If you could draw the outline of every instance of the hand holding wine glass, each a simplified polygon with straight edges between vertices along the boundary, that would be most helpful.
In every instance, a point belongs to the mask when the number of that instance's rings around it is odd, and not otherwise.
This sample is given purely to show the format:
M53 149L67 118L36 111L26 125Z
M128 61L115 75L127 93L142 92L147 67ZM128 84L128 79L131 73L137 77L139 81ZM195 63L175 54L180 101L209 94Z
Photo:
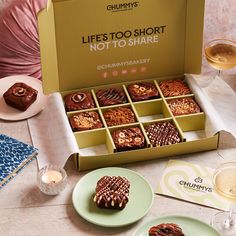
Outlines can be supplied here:
M233 206L236 205L236 162L231 162L223 164L215 170L213 177L213 182L215 191L224 198L230 201L231 203L231 210L228 212L220 212L215 215L212 219L212 224L221 234L222 232L222 236L236 236L236 214L233 210Z

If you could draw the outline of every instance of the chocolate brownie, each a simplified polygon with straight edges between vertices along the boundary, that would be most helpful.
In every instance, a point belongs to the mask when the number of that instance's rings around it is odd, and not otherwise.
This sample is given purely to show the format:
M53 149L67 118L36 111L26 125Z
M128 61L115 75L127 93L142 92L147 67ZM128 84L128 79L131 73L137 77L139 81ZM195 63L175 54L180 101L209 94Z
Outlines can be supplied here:
M180 98L168 100L167 102L169 106L171 111L172 111L173 115L177 116L182 115L197 113L201 112L201 110L197 103L195 102L193 98L187 97L189 98Z
M108 126L122 125L123 124L134 123L135 121L135 116L133 112L130 108L121 107L119 108L109 109L103 113L104 118Z
M159 96L158 90L157 90L156 86L152 83L146 82L142 82L144 83L137 83L128 85L127 89L128 89L130 95L133 101L139 101L151 99L158 98Z
M187 84L184 81L180 80L167 80L160 83L159 86L164 96L167 97L179 96L184 95L191 94L191 91Z
M93 111L89 111L87 112L80 112L75 114L69 118L71 126L73 131L79 131L95 129L104 127L99 117L99 115L97 112Z
M119 104L126 103L127 101L126 95L125 95L124 91L120 88L109 88L107 89L101 89L96 92L96 94L98 101L100 105L101 106L105 106Z
M118 176L103 176L97 183L96 188L96 192L94 197L93 200L99 208L116 209L122 210L126 205L128 203L129 197L129 193L130 183L128 179L124 177Z
M179 225L172 223L163 223L156 226L151 227L148 232L149 234L149 236L184 236L184 234L179 226Z
M69 94L64 97L65 106L67 111L74 111L78 110L94 108L95 106L92 96L90 92L77 92Z
M17 83L16 83L9 88L3 95L5 101L8 105L21 111L26 111L30 105L34 103L35 102L37 97L38 91L24 83L19 83L21 82Z
M134 128L128 128L114 131L112 134L112 137L117 150L117 151L121 151L132 150L142 148L145 146L145 140L140 128L136 127Z
M145 128L145 130L149 139L149 140L153 147L160 146L168 145L178 143L181 141L178 130L177 129L171 122L167 121L161 121L163 122L159 122L153 123L149 125Z

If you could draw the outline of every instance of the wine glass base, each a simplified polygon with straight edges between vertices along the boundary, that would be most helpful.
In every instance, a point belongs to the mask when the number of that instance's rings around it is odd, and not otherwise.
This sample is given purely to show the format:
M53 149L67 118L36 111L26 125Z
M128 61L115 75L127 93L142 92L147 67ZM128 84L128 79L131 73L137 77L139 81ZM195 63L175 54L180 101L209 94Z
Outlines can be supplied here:
M211 221L211 225L223 235L221 236L236 236L236 213L232 213L232 217L230 221L229 216L229 212L221 212L217 213L213 216Z

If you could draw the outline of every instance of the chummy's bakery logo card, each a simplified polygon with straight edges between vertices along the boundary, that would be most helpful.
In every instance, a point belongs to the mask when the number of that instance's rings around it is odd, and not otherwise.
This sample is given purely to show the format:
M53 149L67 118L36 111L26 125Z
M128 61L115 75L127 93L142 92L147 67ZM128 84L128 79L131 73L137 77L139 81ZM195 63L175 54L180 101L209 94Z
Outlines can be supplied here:
M158 185L156 193L173 197L206 206L224 210L229 210L229 202L225 200L221 197L215 192L213 187L212 178L214 170L210 168L182 161L170 160L168 163L166 168Z

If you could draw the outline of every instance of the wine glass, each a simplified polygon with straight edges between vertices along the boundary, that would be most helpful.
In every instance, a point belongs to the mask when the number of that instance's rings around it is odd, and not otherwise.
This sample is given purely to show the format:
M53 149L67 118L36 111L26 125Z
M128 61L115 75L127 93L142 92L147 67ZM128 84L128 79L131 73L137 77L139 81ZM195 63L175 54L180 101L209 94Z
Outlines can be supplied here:
M210 66L217 70L218 70L218 76L222 78L222 70L225 70L233 68L236 64L236 42L228 39L214 39L206 44L204 48L206 59Z
M223 236L236 236L236 214L233 210L234 203L235 205L236 203L236 162L229 162L223 164L216 169L213 175L213 182L215 191L224 198L231 202L231 208L229 212L220 212L215 214L212 219L212 226L216 228Z

